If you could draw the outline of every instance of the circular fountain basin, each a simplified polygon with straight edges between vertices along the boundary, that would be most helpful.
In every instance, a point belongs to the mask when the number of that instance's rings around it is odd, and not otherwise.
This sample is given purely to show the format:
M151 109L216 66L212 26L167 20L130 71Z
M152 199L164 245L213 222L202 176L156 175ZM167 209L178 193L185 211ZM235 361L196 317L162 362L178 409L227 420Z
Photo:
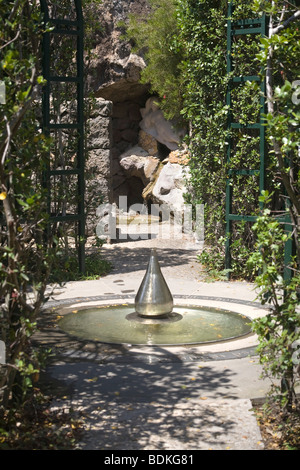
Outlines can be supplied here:
M114 344L149 345L162 345L168 346L225 342L251 334L250 317L231 311L215 308L195 306L175 306L172 313L161 319L142 318L135 313L133 305L111 305L85 308L66 314L59 322L59 326L64 332L85 340Z

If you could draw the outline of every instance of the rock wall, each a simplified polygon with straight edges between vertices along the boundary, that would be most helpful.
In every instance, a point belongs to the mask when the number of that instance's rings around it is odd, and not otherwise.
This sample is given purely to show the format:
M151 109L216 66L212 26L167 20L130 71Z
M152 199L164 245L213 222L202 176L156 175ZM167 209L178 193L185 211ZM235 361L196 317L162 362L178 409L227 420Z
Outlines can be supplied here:
M92 178L89 183L94 189L93 203L97 208L97 202L101 200L101 194L106 202L118 204L119 196L128 196L128 208L133 204L146 201L178 205L183 201L184 181L187 171L182 165L186 165L186 158L177 159L173 151L178 149L185 130L175 131L173 125L165 120L162 113L156 105L157 98L151 97L148 85L140 84L140 74L145 65L144 58L132 53L132 45L121 38L124 30L120 22L126 22L130 13L142 13L146 16L149 11L149 3L145 0L110 1L104 0L98 8L99 19L103 27L103 32L95 47L87 84L96 97L96 104L89 122L88 148L89 152L88 168Z
M101 201L101 192L107 202L111 202L112 198L112 113L113 106L111 101L104 100L103 98L97 98L95 102L88 124L87 147L88 152L87 169L91 178L89 184L95 187L94 193L98 195L98 200Z
M138 142L139 123L141 119L140 110L140 105L138 102L130 101L126 101L122 102L118 102L113 105L112 122L112 127L113 131L112 138L112 188L114 196L113 199L116 204L120 195L126 195L130 190L128 183L119 162L120 155L129 148L133 147Z
M138 100L148 92L149 86L139 84L140 72L145 66L144 58L133 53L131 43L122 38L126 29L120 24L128 21L128 15L133 14L142 14L146 16L151 9L147 0L104 0L97 8L99 19L103 29L98 42L93 51L93 58L90 65L88 84L90 90L94 92L97 97L102 97L113 102L134 101Z
M94 103L87 125L87 148L86 177L85 181L86 187L85 198L86 214L87 218L86 223L87 235L94 235L95 227L95 216L97 207L104 202L111 203L113 199L112 180L112 151L111 147L112 139L112 110L113 106L112 102L101 98L97 98Z

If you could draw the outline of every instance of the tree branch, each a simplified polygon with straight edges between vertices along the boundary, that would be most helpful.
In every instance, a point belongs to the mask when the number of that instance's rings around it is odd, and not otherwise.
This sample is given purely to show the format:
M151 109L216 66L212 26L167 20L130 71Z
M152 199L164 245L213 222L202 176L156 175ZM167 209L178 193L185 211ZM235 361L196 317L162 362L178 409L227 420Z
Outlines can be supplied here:
M276 34L277 34L282 30L286 28L292 22L300 18L300 10L297 10L294 14L282 23L275 28L270 28L270 37L271 37Z
M22 0L16 0L14 3L13 9L12 10L9 16L8 21L11 22L13 21L16 14L20 5L21 1Z
M286 172L286 169L284 160L279 143L273 137L272 143L278 163L279 168L280 172L285 188L290 199L295 209L297 214L300 214L300 202L297 196L295 189L289 176ZM268 112L273 115L275 114L274 105L273 78L273 58L274 50L272 45L269 45L268 51L266 73L266 88ZM270 19L269 38L281 31L283 29L287 27L290 22L295 20L300 17L300 10L299 10L284 22L277 27L273 29L273 18L271 15Z
M6 139L0 144L0 156L2 155L1 159L1 163L4 164L5 155L7 146L12 137L17 130L24 116L30 107L35 98L37 97L39 89L40 88L38 84L32 86L32 88L29 94L29 98L26 100L22 108L20 108L12 120L8 123L6 127L10 130L10 134L7 133Z
M20 35L21 31L21 27L19 27L19 29L15 37L8 42L4 44L4 45L0 47L0 50L4 49L6 47L18 39Z

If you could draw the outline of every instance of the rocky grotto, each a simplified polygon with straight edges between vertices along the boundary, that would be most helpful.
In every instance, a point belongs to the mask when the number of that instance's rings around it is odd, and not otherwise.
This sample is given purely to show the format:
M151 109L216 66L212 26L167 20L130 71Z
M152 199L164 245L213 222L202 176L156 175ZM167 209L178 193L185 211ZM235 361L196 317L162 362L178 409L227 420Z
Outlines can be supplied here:
M175 130L173 123L167 121L158 106L158 99L149 92L150 87L140 82L140 73L146 65L143 57L132 53L132 46L122 38L124 31L120 25L121 20L126 22L130 13L148 12L149 6L146 0L112 1L104 0L98 8L99 19L103 27L103 32L98 39L94 49L88 77L88 86L96 98L88 124L88 166L93 175L93 184L106 202L118 204L120 196L127 196L128 208L135 203L144 203L165 204L175 211L183 205L188 177L188 151L181 145L186 130Z

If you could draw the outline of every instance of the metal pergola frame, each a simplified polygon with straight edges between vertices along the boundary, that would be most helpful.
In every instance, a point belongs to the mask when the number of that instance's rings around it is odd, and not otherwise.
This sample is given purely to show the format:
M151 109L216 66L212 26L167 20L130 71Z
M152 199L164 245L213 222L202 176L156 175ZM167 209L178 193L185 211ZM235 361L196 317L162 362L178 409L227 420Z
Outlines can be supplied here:
M71 18L61 17L52 17L51 12L52 4L51 0L40 0L41 8L47 30L43 36L43 76L46 81L43 91L43 132L48 135L58 129L66 132L73 129L77 132L76 147L76 155L74 168L52 168L50 158L44 176L44 184L48 191L48 211L50 216L49 225L50 231L53 223L66 222L73 222L76 226L79 241L78 246L78 255L79 269L82 274L85 270L85 181L84 177L85 163L84 135L84 24L81 0L70 0L70 10L76 16ZM68 122L68 118L62 123L53 122L53 107L50 111L51 89L52 84L75 84L77 109L75 121ZM73 174L75 178L77 187L77 208L70 213L53 213L51 202L51 177L70 177ZM72 64L77 73L58 75L51 73L51 64L54 59L51 47L51 41L53 37L67 38L76 37L76 52L75 57L76 65Z
M235 175L244 175L246 176L259 175L259 194L265 189L267 148L266 141L266 128L264 124L263 117L266 112L266 82L263 74L247 76L232 76L233 69L232 62L232 45L234 37L245 35L258 34L262 37L266 37L268 33L268 18L265 14L260 18L232 21L233 5L232 1L228 4L227 27L227 73L230 77L227 92L228 120L227 172L226 191L226 234L225 257L225 267L228 271L228 278L230 277L231 263L231 255L232 225L234 221L239 222L244 221L253 223L257 220L257 216L245 214L234 214L232 208L232 177ZM258 82L260 93L260 114L259 121L253 124L246 125L233 121L231 110L232 106L232 90L235 85L250 82ZM260 160L259 167L255 168L248 168L234 169L230 168L231 158L233 148L232 143L231 133L233 129L258 129L260 142L259 147ZM291 260L293 247L292 240L287 240L285 248L285 259L284 278L288 281L291 277L291 270L287 268ZM284 229L288 232L291 231L291 221L289 215L287 214L279 219L284 225ZM260 212L263 208L263 204L259 203Z

